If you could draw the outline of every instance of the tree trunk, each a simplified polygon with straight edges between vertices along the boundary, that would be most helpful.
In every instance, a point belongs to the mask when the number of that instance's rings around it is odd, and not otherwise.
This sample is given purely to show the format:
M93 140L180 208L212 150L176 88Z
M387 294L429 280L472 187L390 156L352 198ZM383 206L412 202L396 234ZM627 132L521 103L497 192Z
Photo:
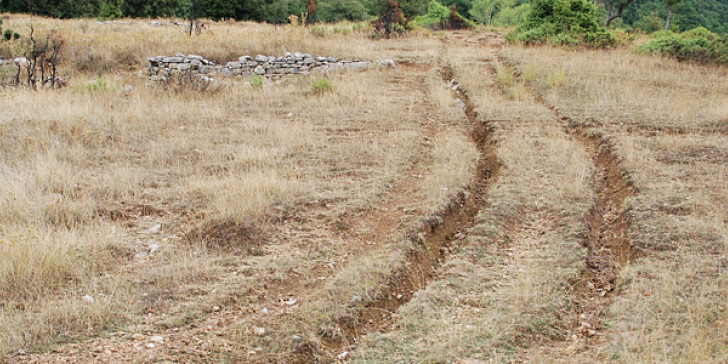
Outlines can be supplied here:
M666 32L669 28L673 11L672 6L668 6L668 13L667 13L665 25L664 29Z
M608 28L611 22L622 15L624 8L625 8L631 4L634 0L620 0L616 13L613 14L609 16L608 17L605 22L603 26L606 28Z

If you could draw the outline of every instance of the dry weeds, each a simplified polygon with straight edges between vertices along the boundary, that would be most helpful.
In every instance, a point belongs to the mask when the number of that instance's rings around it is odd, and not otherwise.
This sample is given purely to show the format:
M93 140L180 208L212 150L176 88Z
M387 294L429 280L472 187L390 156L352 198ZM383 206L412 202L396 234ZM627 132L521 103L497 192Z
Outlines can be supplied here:
M0 98L0 336L5 361L74 362L160 361L329 362L344 352L356 362L482 361L621 362L726 362L726 313L727 183L728 84L724 69L687 65L619 50L581 52L505 46L497 34L454 32L437 35L418 33L394 40L372 40L362 31L327 30L314 34L305 29L241 23L212 23L209 32L191 38L174 26L154 27L145 23L101 24L86 20L62 21L10 15L6 25L22 31L31 21L40 30L60 28L68 44L62 71L72 84L61 91L3 89ZM320 95L311 94L312 78L294 78L255 89L246 82L230 82L211 92L171 91L148 85L136 75L145 57L181 52L199 54L220 63L247 54L280 54L290 50L337 57L394 58L400 68L329 76L334 90ZM630 212L629 239L642 251L641 258L620 269L617 288L604 301L609 311L596 317L574 317L588 251L581 246L589 234L588 211L598 197L599 172L588 150L569 128L578 126L611 141L626 179L633 181L638 193L624 201ZM500 167L497 182L478 198L485 204L473 226L461 224L436 254L411 254L418 248L406 235L472 187L481 150L468 138L474 128L487 127ZM436 62L451 70L473 107L462 113L442 80ZM410 274L423 280L409 285L391 281L408 270L426 266L439 268ZM403 300L377 314L366 305L400 295ZM547 105L572 120L567 126ZM413 255L441 260L412 262ZM573 327L574 320L585 320L590 326ZM161 334L163 342L148 340Z

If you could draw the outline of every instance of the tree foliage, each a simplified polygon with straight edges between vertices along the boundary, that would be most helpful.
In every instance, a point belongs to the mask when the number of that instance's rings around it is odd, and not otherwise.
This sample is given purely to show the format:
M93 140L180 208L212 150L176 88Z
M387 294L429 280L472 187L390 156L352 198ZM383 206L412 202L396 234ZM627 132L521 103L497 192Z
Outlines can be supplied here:
M728 34L728 0L681 0L677 2L673 0L640 0L625 9L622 17L623 21L619 26L628 29L634 28L646 31L654 30L655 18L659 18L661 22L660 29L664 29L669 17L670 19L669 29L678 29L682 30L693 29L701 26L717 34ZM598 0L603 7L608 11L609 0Z
M628 30L636 28L648 32L665 28L677 30L691 29L701 26L717 34L728 34L728 0L593 0L599 7L599 23L603 25L609 17L616 23L610 25ZM303 13L310 13L309 20L331 22L342 20L377 19L388 5L388 0L318 0L314 2L315 12L309 12L308 0L195 0L195 17L202 18L264 21L278 24L286 22L289 14L299 16ZM179 17L188 18L193 0L0 0L0 11L31 13L55 18L89 17L111 18L120 17ZM463 21L473 20L479 23L506 26L518 25L525 20L528 13L541 0L439 0L439 4L452 13L453 5ZM430 0L400 0L398 3L404 17L409 19L428 14ZM563 40L574 37L562 35Z
M418 25L430 28L447 29L451 28L474 27L474 23L463 16L458 12L456 6L449 8L441 4L436 0L431 0L428 6L427 14L418 17L413 21Z
M317 7L317 12L318 20L325 22L336 22L344 20L357 21L368 19L370 17L366 7L360 1L354 0L322 0Z
M525 21L517 29L506 36L507 40L527 44L534 44L547 43L566 46L584 46L598 48L607 47L616 44L616 37L599 24L596 6L587 0L535 0Z

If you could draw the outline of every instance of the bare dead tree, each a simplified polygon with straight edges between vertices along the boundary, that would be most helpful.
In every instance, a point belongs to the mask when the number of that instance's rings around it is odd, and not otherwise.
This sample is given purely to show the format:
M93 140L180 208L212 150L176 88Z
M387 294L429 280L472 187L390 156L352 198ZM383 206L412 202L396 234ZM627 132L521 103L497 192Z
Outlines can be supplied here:
M46 35L45 39L41 40L36 39L34 27L31 25L31 29L28 48L26 55L26 68L27 72L26 85L36 90L39 83L42 86L48 84L52 87L59 86L57 75L57 67L59 63L60 55L64 40L58 32L52 31ZM20 73L18 70L18 78Z

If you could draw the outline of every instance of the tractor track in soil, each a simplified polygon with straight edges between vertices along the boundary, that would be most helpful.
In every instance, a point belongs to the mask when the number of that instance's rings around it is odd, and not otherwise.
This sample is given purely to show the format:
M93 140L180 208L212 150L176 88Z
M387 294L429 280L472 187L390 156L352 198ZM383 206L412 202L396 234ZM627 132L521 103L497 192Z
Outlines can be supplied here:
M620 270L640 257L641 253L632 243L629 233L631 223L629 209L625 201L638 192L613 145L607 137L590 127L575 125L570 117L562 115L557 107L549 104L535 91L529 86L521 81L511 62L498 55L493 60L513 73L517 81L524 85L534 102L550 110L556 120L560 122L565 133L580 143L590 156L594 169L590 178L594 200L584 219L588 233L581 243L586 249L585 265L578 278L570 283L573 302L572 313L566 320L566 325L570 328L569 337L586 338L588 342L600 340L598 334L603 328L604 314L613 301L613 297L619 294L624 288L618 280Z
M363 303L352 319L343 320L338 322L341 334L334 338L324 338L324 346L329 353L347 350L363 336L370 333L386 331L395 322L397 309L411 300L415 293L425 288L436 276L438 269L445 260L454 241L462 238L467 230L474 222L477 213L486 206L488 191L497 177L500 165L496 155L495 142L492 137L493 131L491 125L479 117L468 97L467 93L462 90L452 93L453 99L459 99L465 105L464 113L472 127L470 137L477 147L480 155L478 159L475 174L466 191L459 193L432 217L424 221L405 236L415 247L407 253L405 264L398 269L388 278L388 282L374 299ZM440 65L442 79L447 82L453 78L452 68Z

